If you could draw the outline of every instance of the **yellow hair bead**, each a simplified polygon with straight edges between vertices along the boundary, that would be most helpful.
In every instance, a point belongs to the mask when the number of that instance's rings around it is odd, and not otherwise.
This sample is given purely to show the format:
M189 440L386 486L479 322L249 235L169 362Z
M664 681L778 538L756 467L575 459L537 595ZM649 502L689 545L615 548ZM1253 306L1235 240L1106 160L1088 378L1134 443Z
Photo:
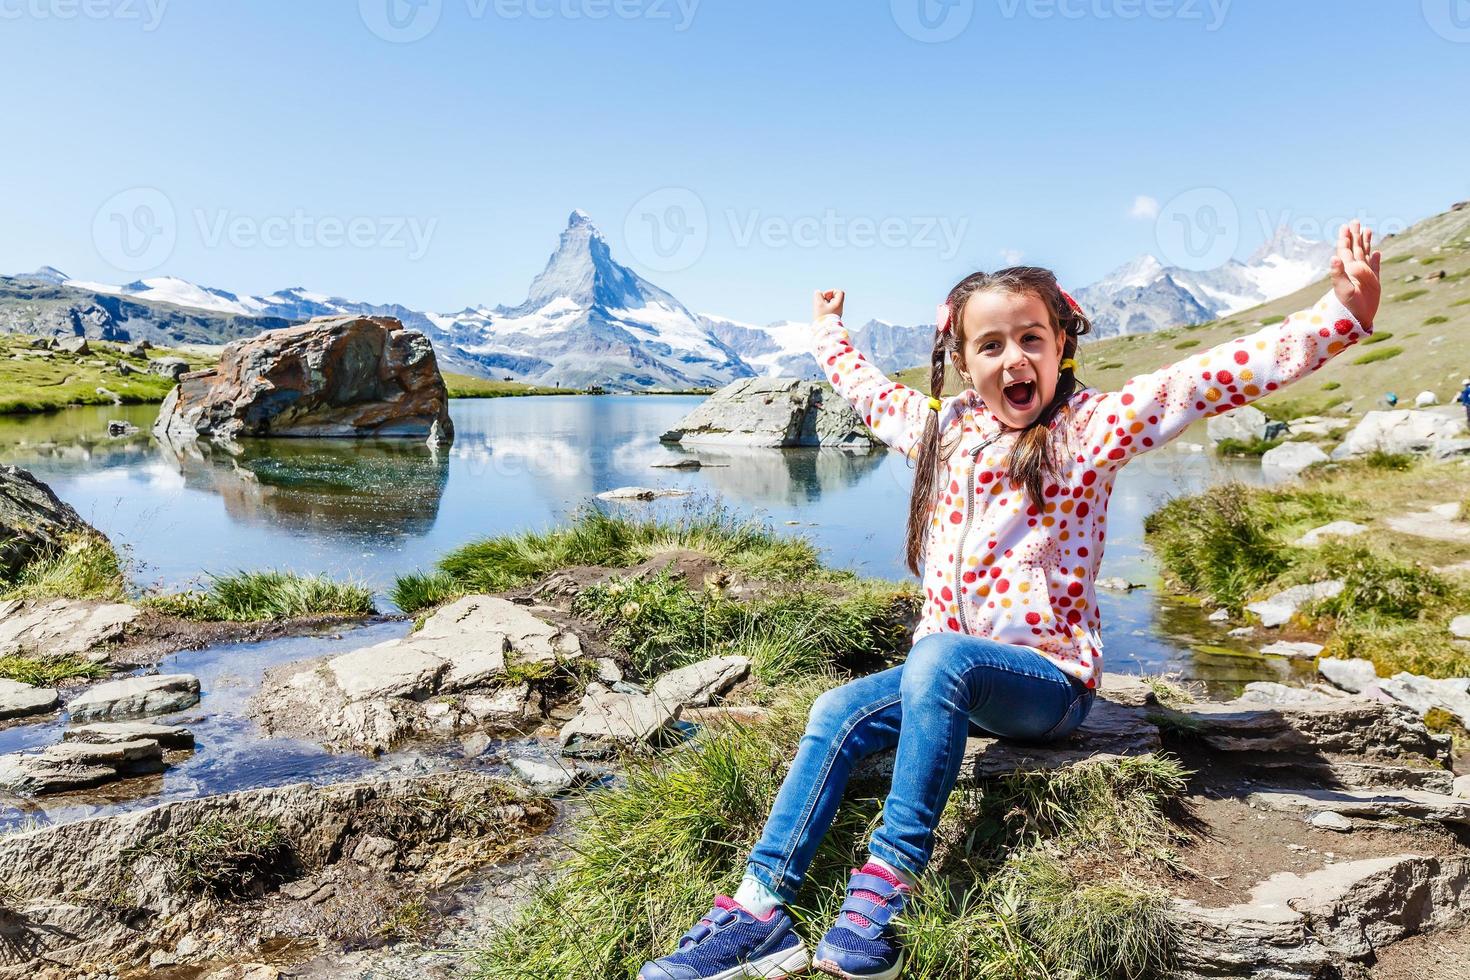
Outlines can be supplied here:
M942 410L942 402L937 397L929 397L928 404L930 408L937 412Z
M1066 358L1060 362L1060 370L1064 371L1069 369L1075 371L1079 365L1074 358Z

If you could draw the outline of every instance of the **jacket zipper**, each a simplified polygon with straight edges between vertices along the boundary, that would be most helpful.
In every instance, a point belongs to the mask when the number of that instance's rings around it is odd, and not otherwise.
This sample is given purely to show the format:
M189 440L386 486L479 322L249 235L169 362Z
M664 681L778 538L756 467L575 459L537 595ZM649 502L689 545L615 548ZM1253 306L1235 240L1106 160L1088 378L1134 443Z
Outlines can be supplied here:
M975 497L975 473L980 453L1004 434L1003 431L992 436L966 455L971 455L972 462L966 485L966 511L961 533L956 549L955 567L953 580L959 620L963 634L969 634L970 628L966 614L966 609L962 586L963 563L965 556L964 548L973 520Z

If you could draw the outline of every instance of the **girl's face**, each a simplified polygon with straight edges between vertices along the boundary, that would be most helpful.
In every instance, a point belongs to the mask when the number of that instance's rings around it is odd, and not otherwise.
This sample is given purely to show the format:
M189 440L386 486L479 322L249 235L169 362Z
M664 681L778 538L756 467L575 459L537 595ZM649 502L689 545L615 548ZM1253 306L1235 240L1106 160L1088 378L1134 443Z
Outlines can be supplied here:
M1036 293L1013 293L995 288L972 293L959 317L960 352L955 364L961 375L1005 425L1023 429L1037 419L1055 394L1066 337L1065 332L1053 327L1047 305Z

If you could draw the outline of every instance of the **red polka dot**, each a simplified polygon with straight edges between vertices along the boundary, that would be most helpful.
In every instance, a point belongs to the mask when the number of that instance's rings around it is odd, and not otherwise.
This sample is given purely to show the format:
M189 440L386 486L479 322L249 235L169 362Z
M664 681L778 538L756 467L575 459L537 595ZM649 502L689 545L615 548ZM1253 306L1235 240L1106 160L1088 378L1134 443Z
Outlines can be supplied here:
M1243 365L1248 363L1249 359L1249 355L1247 351L1243 350L1237 350L1234 355L1235 362Z

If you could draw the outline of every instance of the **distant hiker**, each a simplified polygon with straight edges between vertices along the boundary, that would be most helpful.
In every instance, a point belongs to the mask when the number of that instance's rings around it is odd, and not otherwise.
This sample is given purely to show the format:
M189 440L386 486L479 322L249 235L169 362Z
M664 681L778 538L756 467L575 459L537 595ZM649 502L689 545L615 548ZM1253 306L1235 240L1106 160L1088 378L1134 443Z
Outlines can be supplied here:
M1393 392L1388 392L1385 396L1385 400L1389 407L1390 408L1395 408L1398 401L1398 396Z
M1470 378L1466 378L1461 380L1462 389L1457 397L1456 401L1460 404L1465 407L1467 418L1467 425L1470 425Z
M1332 287L1316 304L1278 323L1129 380L1119 391L1101 392L1078 381L1077 351L1092 322L1046 268L1022 266L972 274L953 287L937 313L927 392L891 381L856 347L842 320L845 294L836 290L815 293L811 348L825 380L859 412L876 436L915 464L904 553L924 592L913 644L903 664L829 689L814 701L798 748L734 897L720 896L668 955L641 967L641 980L777 977L815 969L848 980L891 980L902 972L904 956L896 923L930 861L937 827L961 769L971 726L991 736L1040 743L1067 737L1088 717L1102 675L1101 623L1094 583L1102 556L1107 506L1118 471L1133 458L1174 440L1193 422L1257 400L1309 375L1371 333L1381 291L1373 234L1355 222L1342 228L1330 268ZM795 900L860 759L896 747L883 815L831 927L810 955L786 907ZM942 398L947 369L953 368L967 387L954 397ZM657 868L658 854L628 853L623 860Z

